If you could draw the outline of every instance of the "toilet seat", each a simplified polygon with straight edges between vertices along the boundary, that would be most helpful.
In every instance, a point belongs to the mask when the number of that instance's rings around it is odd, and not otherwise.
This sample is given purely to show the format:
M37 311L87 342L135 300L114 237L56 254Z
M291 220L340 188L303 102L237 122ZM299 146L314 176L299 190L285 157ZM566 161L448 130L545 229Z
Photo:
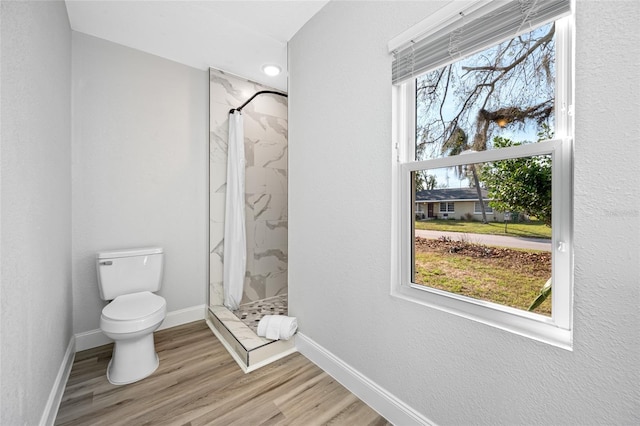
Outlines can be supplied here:
M100 328L107 333L134 333L159 324L164 318L166 314L166 303L165 299L148 291L134 293L118 296L113 301L103 308L100 323Z

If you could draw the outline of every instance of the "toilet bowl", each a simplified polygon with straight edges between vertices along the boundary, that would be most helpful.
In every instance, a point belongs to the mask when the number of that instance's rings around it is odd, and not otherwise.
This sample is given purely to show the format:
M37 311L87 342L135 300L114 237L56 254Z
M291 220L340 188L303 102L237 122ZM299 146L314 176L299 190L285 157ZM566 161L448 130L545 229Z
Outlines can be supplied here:
M114 340L113 355L107 370L107 377L110 383L120 385L132 383L147 377L155 371L159 364L154 345L153 332L160 326L166 315L166 304L165 299L150 292L146 291L119 296L104 308L100 320L100 328L106 336Z
M155 351L153 333L162 323L166 315L166 300L153 292L160 290L163 268L163 250L159 248L142 248L111 251L98 253L96 259L99 286L101 299L111 301L103 308L100 319L100 327L104 334L114 341L113 355L107 370L107 378L111 384L120 385L132 383L151 375L158 368L159 360Z

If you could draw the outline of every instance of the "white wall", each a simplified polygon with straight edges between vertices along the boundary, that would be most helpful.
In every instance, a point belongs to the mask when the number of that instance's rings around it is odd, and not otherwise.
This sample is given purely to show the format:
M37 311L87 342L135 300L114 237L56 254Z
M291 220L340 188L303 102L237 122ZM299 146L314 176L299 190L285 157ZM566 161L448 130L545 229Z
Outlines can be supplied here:
M72 335L71 240L71 117L71 33L64 4L60 2L1 2L1 85L0 258L0 325L0 402L0 425L38 424Z
M575 264L574 351L567 351L432 309L390 297L391 227L391 59L385 47L388 40L424 17L435 7L433 2L330 2L290 41L290 171L289 262L290 312L296 316L302 333L437 424L636 424L640 422L639 373L639 217L639 87L638 83L640 2L577 2L575 198ZM606 213L599 206L611 206Z
M99 318L104 302L100 300L94 262L96 251L109 249L156 245L165 248L165 271L163 287L159 293L166 298L169 312L205 304L207 282L208 142L208 73L155 56L77 32L73 32L73 120L72 175L74 332L78 333L99 328Z

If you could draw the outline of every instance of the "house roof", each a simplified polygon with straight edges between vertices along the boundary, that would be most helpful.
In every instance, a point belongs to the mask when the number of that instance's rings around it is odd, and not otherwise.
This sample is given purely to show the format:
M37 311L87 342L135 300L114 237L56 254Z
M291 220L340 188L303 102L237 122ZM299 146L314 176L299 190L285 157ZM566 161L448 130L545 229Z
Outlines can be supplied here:
M421 202L466 201L478 201L478 197L476 188L448 188L446 189L440 189L424 190L416 192L415 202ZM486 189L482 189L481 192L484 200L488 200L488 193Z

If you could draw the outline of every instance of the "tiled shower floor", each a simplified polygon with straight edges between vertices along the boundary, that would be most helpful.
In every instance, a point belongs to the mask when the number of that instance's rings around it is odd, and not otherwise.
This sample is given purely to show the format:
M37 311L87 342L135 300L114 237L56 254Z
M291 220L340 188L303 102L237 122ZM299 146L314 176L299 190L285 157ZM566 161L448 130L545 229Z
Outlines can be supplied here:
M288 294L284 294L261 300L240 305L238 310L232 311L240 320L257 334L257 330L258 324L261 318L266 315L288 315Z
M284 340L272 340L257 336L257 327L261 318L266 315L288 315L287 305L288 299L287 294L241 305L238 310L232 311L221 305L209 306L207 320L208 325L245 372L252 371L296 351L294 339Z

